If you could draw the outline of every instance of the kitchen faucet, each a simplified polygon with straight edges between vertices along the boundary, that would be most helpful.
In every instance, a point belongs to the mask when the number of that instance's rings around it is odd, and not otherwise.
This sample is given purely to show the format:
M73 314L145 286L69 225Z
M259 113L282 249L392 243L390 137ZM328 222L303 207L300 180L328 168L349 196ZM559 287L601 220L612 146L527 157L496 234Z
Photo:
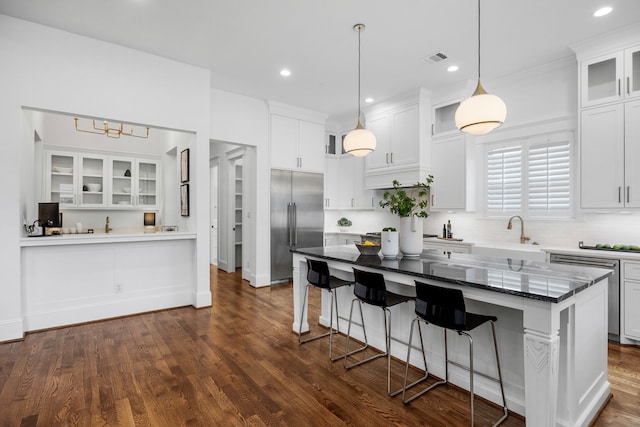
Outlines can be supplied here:
M109 216L106 216L105 231L105 233L109 233L109 231L112 231L112 227L111 229L109 226L110 221Z
M523 244L530 239L529 237L525 236L524 231L524 221L522 217L518 215L515 215L510 218L508 222L507 229L510 230L512 229L512 221L514 218L518 218L520 220L521 224L521 228L520 243Z

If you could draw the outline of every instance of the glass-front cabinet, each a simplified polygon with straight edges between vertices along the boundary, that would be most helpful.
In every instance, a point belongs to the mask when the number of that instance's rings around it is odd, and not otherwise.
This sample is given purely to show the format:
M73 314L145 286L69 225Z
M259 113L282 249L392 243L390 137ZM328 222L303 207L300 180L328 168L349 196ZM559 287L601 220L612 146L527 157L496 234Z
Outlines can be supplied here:
M640 45L630 48L617 51L581 62L581 106L585 107L632 98L640 96Z
M158 203L158 180L159 162L155 160L145 160L121 157L117 158L111 157L111 195L110 206L120 208L138 207L139 208L156 208Z
M98 153L45 150L45 160L42 201L58 202L61 208L158 209L160 185L160 160L146 159L123 156L112 156Z
M97 155L81 154L59 151L46 151L46 158L44 192L45 201L57 202L63 207L106 207L105 193L106 163L104 156Z

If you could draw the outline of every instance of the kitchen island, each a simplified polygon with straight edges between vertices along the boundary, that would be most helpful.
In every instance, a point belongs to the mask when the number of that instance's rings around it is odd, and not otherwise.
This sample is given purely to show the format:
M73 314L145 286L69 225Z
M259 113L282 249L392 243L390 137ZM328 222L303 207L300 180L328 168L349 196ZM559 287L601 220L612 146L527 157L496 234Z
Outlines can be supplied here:
M389 290L415 296L414 280L463 290L469 311L498 316L496 328L508 409L526 417L527 425L537 426L574 425L588 425L611 395L607 374L607 281L609 270L556 265L547 263L485 257L465 254L440 255L433 251L424 251L418 259L383 259L377 256L363 258L353 245L293 249L294 307L293 332L309 330L307 320L300 317L306 283L306 257L325 260L334 275L344 278L352 278L352 267L384 273ZM412 302L393 309L392 354L403 361L406 357L410 323L414 316ZM444 377L444 358L441 329L430 326L424 331L425 345L430 372L439 377ZM478 329L474 334L474 362L477 370L495 376L495 364L488 330ZM384 331L379 310L364 306L369 344L377 348L384 348ZM449 334L449 358L468 366L468 350L456 334ZM498 386L482 377L477 377L475 387L477 394L494 402L500 402ZM341 330L345 332L349 305L353 297L352 288L345 287L338 290ZM468 373L450 365L449 374L451 382L468 390ZM320 324L329 325L328 295L323 294ZM352 335L360 340L364 338L361 327L352 327ZM418 352L411 352L417 356L410 362L423 369Z
M202 307L211 305L210 289L197 290L195 258L196 232L173 232L141 233L117 233L73 234L44 237L26 237L21 239L22 297L23 312L21 328L25 332L187 305Z

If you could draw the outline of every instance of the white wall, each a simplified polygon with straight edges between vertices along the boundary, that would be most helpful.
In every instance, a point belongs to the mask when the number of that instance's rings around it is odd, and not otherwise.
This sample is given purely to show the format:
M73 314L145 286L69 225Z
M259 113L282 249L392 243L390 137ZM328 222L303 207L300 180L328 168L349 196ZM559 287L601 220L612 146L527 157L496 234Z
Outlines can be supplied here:
M21 108L25 107L86 115L193 132L196 136L196 143L192 155L193 184L191 190L196 231L198 235L196 254L197 259L196 278L193 287L193 304L198 307L212 304L209 286L209 200L208 187L210 75L208 71L148 54L0 15L0 56L4 58L0 83L0 120L3 130L0 139L4 154L0 159L0 173L5 184L3 207L0 211L0 233L3 237L1 264L3 275L2 289L3 297L0 301L0 341L22 337L23 330L21 308L21 262L20 239L22 235L22 218L26 214L25 197L20 191L18 179L33 172L33 165L22 152L21 129L25 124Z
M250 151L249 164L255 163L255 169L244 170L246 178L253 186L255 195L253 199L247 200L247 207L252 214L253 221L249 223L250 227L249 234L256 237L253 245L249 247L252 252L249 257L251 273L250 283L257 287L270 285L269 273L270 263L268 252L263 249L269 247L269 235L270 231L269 216L269 188L270 172L268 107L265 101L219 90L211 89L211 122L210 133L211 139L256 147L254 159L254 152Z

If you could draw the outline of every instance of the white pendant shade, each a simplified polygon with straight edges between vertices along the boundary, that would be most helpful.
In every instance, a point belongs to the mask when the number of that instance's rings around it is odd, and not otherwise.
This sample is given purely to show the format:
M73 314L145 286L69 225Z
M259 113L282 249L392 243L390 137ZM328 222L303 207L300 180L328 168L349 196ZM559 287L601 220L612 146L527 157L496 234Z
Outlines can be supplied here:
M456 127L462 131L476 135L483 135L500 126L505 120L507 111L505 103L498 96L485 93L480 94L475 94L462 102L456 111L455 116Z
M359 126L347 134L343 142L343 147L346 152L354 156L359 157L365 156L375 150L376 146L376 139L374 134L370 131Z

